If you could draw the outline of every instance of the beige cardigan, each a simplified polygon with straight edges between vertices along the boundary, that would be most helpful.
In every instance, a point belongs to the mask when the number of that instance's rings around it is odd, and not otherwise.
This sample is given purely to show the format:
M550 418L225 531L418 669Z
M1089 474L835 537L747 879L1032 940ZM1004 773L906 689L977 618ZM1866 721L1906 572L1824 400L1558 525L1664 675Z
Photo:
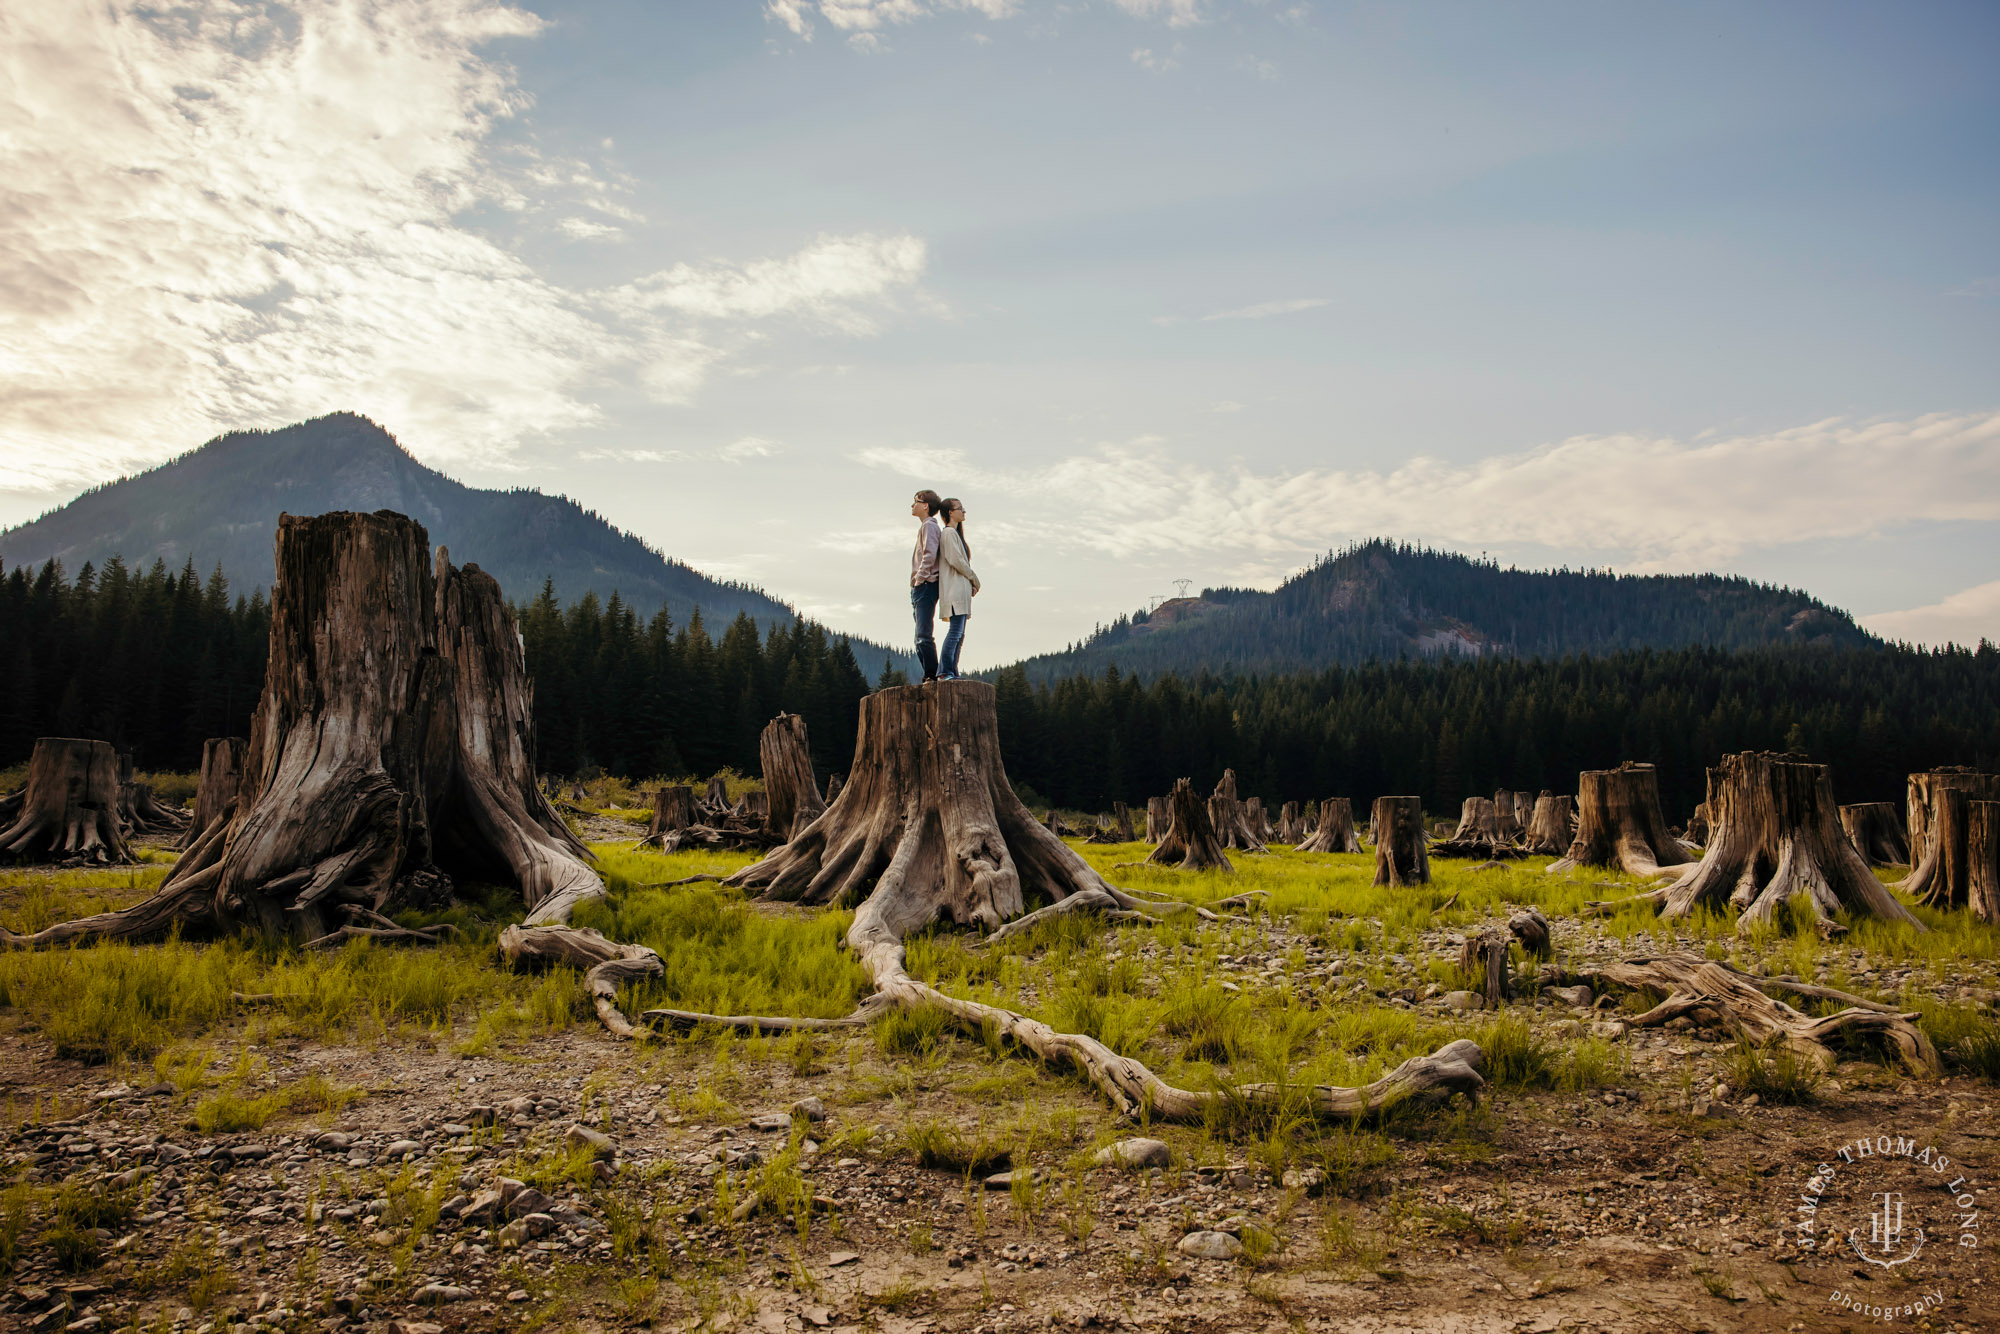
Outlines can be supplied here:
M938 598L937 615L945 617L970 614L973 595L980 589L980 582L969 561L969 553L958 531L950 526L944 526L940 535L938 558Z

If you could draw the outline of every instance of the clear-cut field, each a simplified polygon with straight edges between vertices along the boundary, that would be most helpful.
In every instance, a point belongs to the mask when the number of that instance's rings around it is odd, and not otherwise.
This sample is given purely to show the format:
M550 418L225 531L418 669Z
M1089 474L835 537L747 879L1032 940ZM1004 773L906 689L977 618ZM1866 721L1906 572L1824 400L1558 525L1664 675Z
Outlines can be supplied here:
M1095 1089L919 1011L860 1029L757 1039L704 1031L621 1043L598 1029L575 974L504 972L492 940L520 909L502 892L443 914L465 937L438 950L354 946L320 954L187 942L0 955L9 1186L0 1201L0 1258L12 1266L0 1316L22 1328L403 1328L1006 1329L1817 1329L1870 1324L1831 1296L1887 1307L1942 1294L1931 1328L1984 1329L2000 1316L1988 1243L1940 1236L1911 1264L1887 1268L1796 1248L1796 1206L1817 1164L1857 1138L1892 1132L1935 1146L1976 1184L1994 1178L1997 931L1919 908L1931 931L1861 922L1841 944L1770 933L1743 939L1721 918L1662 925L1644 909L1583 919L1583 902L1621 896L1590 871L1549 877L1538 860L1489 870L1440 859L1428 887L1374 889L1364 855L1235 854L1236 875L1139 868L1143 845L1079 845L1114 882L1203 902L1265 889L1257 908L1215 925L1183 915L1149 928L1060 919L990 947L948 931L912 941L913 975L1096 1036L1183 1087L1362 1082L1459 1036L1487 1051L1488 1098L1353 1126L1246 1108L1196 1126L1120 1122ZM1534 904L1553 922L1557 963L1570 968L1678 948L1920 1009L1948 1064L1944 1078L1921 1077L1857 1051L1821 1079L1694 1023L1628 1031L1646 997L1523 995L1499 1014L1477 1011L1457 967L1463 935ZM632 853L617 822L589 826L614 897L577 920L660 951L666 976L627 991L623 1007L839 1017L869 988L840 943L848 914L762 906L711 886L646 886L746 864L743 855ZM0 924L19 930L141 895L165 863L131 873L10 871L0 878ZM1098 1153L1135 1136L1165 1143L1165 1167L1099 1164Z

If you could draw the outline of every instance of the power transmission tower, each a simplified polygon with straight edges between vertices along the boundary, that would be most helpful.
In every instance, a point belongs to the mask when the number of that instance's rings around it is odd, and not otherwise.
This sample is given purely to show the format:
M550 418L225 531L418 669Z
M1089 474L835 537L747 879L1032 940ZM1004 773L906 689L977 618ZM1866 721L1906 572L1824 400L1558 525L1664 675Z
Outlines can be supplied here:
M1183 578L1172 581L1177 588L1179 597L1185 599L1188 595L1188 591L1194 581L1190 579Z

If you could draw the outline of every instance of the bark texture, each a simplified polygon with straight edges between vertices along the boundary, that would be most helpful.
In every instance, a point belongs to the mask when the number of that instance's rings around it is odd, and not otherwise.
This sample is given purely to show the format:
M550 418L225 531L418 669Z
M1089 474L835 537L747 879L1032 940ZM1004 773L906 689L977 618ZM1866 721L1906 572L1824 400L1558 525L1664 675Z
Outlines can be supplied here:
M1306 836L1304 820L1301 815L1299 804L1295 801L1287 801L1282 805L1277 823L1277 841L1284 844L1296 846L1304 842Z
M1981 921L2000 924L2000 801L1968 801L1967 838L1968 906L1972 914Z
M1178 779L1168 799L1167 828L1158 845L1146 860L1149 864L1175 866L1191 870L1215 868L1233 872L1233 867L1210 820L1208 804L1196 795L1189 780Z
M1562 854L1572 842L1576 817L1574 799L1568 796L1556 796L1544 790L1536 799L1523 842L1524 849L1532 855Z
M683 784L664 784L655 793L654 806L647 836L648 842L686 830L695 823L695 797L693 787Z
M1113 803L1112 830L1120 843L1130 843L1136 841L1136 835L1130 809L1126 803L1119 801Z
M1948 766L1932 770L1909 774L1906 799L1908 846L1912 866L1921 865L1930 852L1930 833L1940 801L1939 793L1952 790L1966 792L1972 800L2000 800L2000 776L1964 766Z
M1246 804L1238 795L1237 781L1233 769L1226 769L1208 803L1210 823L1226 848L1253 851L1264 851L1265 844L1260 832L1252 825Z
M1627 762L1615 769L1580 773L1576 833L1564 857L1548 868L1552 873L1584 866L1617 866L1634 876L1658 876L1691 860L1669 830L1661 810L1656 769L1650 764Z
M1164 840L1171 825L1171 816L1168 798L1162 797L1148 797L1145 824L1145 841L1151 844L1158 844Z
M241 737L209 738L205 743L193 816L183 839L182 848L191 848L210 830L225 824L233 815L241 798L246 776L245 763L248 741Z
M1478 797L1464 799L1460 821L1450 837L1430 849L1433 855L1492 858L1524 855L1509 831L1513 824L1511 814L1503 814L1498 800ZM1512 807L1512 793L1504 791L1498 795L1506 800L1508 813Z
M523 892L529 926L560 927L576 904L605 892L583 849L547 801L534 777L531 696L518 632L496 582L473 566L455 570L441 548L433 568L423 527L387 511L279 517L267 681L254 716L237 810L198 838L154 896L126 910L63 923L7 944L54 945L94 938L137 938L181 926L246 927L268 937L312 941L381 929L380 910L398 897L427 903L449 894L450 871L511 879Z
M1372 810L1372 824L1376 832L1374 885L1408 886L1429 883L1431 878L1427 848L1423 827L1421 798L1414 796L1385 796L1376 798ZM1327 822L1323 813L1322 826Z
M1297 851L1323 853L1360 853L1364 851L1354 823L1351 802L1349 798L1330 797L1320 801L1318 825L1312 835L1297 847Z
M1932 907L1946 908L1966 904L1969 887L1969 863L1966 845L1970 802L2000 799L2000 776L1961 767L1910 774L1908 781L1909 849L1915 869L1895 887Z
M1844 805L1839 808L1841 824L1858 851L1872 864L1909 866L1909 854L1901 820L1892 802Z
M1701 860L1659 893L1664 916L1677 919L1703 905L1720 912L1726 904L1742 911L1737 929L1746 933L1800 895L1823 934L1838 933L1832 914L1841 910L1919 925L1873 874L1839 824L1827 767L1787 754L1745 752L1727 756L1709 774L1707 803L1714 817L1714 834Z
M760 737L759 750L767 807L762 824L766 833L786 843L812 823L826 808L813 774L805 720L799 716L781 713L765 727Z
M32 751L27 781L15 820L0 833L0 855L23 861L72 861L96 865L134 862L119 823L118 755L108 743L78 738L40 738Z

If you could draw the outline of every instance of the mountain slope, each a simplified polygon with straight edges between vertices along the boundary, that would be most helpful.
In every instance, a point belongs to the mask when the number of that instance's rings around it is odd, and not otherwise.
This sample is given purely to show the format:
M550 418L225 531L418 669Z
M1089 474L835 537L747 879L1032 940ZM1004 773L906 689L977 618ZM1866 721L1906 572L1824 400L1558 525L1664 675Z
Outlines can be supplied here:
M28 524L0 532L0 565L38 565L54 557L73 575L87 559L100 565L115 553L140 570L159 557L175 570L190 558L203 576L219 564L238 592L270 585L277 514L389 509L414 517L461 563L476 563L496 577L509 597L525 603L550 579L565 605L592 591L603 601L615 591L644 618L663 605L684 625L697 604L715 635L742 611L764 628L796 620L794 610L752 586L715 580L662 555L573 501L528 489L501 491L471 488L415 460L382 428L357 414L338 413L273 431L226 434L156 469L100 487ZM905 667L909 656L853 639L857 657L873 672L887 652Z
M1600 571L1521 571L1377 539L1328 557L1270 593L1240 589L1210 589L1119 620L1077 647L1024 661L1030 680L1047 680L1082 672L1097 674L1110 665L1144 676L1199 672L1272 673L1403 657L1507 655L1550 658L1634 649L1700 646L1734 649L1805 643L1851 648L1881 643L1842 612L1799 592L1725 576L1629 576Z

